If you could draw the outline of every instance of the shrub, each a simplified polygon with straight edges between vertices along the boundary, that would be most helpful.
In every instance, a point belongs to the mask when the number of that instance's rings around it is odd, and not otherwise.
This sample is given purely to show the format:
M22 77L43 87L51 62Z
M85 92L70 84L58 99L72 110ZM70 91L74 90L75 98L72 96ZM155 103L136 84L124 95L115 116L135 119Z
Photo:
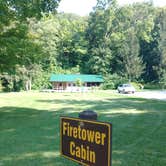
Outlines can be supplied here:
M75 83L77 85L75 86L81 87L83 85L83 81L82 83L81 79L78 78Z
M166 70L163 74L161 79L160 80L159 84L161 89L166 89Z
M120 83L121 84L128 82L128 80L126 78L118 76L117 74L112 74L114 75L108 75L104 77L104 81L105 80L103 84L102 85L102 89L106 90L107 89L116 89Z
M50 76L51 75L46 72L42 72L38 74L35 78L32 83L32 89L34 90L47 89L51 89L51 82L49 80Z
M144 89L149 89L154 90L161 89L161 87L159 83L147 83L144 85Z
M2 92L4 88L2 84L2 81L0 79L0 92Z
M142 90L140 89L144 89L144 85L142 83L136 82L131 82L131 83L135 88L137 91Z

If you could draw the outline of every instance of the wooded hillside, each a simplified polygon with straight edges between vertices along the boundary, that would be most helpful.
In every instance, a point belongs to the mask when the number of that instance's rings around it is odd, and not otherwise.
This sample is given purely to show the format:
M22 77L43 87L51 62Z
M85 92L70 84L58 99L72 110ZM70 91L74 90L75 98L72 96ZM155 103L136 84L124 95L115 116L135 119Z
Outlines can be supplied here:
M68 73L97 74L101 74L105 77L108 84L115 83L110 87L115 87L117 81L122 82L127 80L146 83L156 83L162 86L166 85L166 8L162 8L154 7L152 3L136 3L132 5L118 6L115 0L109 1L99 0L93 11L86 17L82 17L72 14L57 13L56 9L60 0L18 1L12 1L0 0L0 89L6 91L17 91L22 90L50 88L49 78L51 73Z

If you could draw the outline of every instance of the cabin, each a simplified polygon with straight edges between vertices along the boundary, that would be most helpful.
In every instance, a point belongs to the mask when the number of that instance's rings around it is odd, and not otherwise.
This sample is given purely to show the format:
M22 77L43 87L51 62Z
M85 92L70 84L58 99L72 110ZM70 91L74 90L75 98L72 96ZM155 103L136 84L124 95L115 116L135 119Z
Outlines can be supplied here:
M100 85L100 84L104 82L103 77L101 75L83 74L51 74L50 81L52 84L52 86L53 90L72 91L78 91L83 90L81 91L86 91L92 87L96 87ZM78 83L79 82L82 84L78 85Z

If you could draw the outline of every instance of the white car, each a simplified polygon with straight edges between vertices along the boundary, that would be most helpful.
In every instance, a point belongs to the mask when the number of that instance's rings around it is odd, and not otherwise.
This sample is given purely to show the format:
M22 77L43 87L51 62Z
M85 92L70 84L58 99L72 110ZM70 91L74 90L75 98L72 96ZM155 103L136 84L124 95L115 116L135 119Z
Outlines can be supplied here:
M123 84L119 85L117 89L119 93L135 93L136 90L135 89L131 84Z

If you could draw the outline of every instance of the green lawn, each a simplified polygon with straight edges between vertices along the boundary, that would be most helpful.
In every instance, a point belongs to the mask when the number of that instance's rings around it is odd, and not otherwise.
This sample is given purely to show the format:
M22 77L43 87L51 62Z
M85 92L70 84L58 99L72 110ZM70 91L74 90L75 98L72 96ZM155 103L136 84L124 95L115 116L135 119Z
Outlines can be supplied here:
M95 110L98 114L100 121L112 122L113 126L113 139L112 160L113 166L166 166L166 102L164 101L151 100L128 97L125 95L120 95L110 91L98 91L100 92L88 93L39 93L35 92L7 93L0 93L0 166L78 166L78 164L59 156L59 144L60 140L59 131L59 117L62 115L77 117L79 112L88 109Z

